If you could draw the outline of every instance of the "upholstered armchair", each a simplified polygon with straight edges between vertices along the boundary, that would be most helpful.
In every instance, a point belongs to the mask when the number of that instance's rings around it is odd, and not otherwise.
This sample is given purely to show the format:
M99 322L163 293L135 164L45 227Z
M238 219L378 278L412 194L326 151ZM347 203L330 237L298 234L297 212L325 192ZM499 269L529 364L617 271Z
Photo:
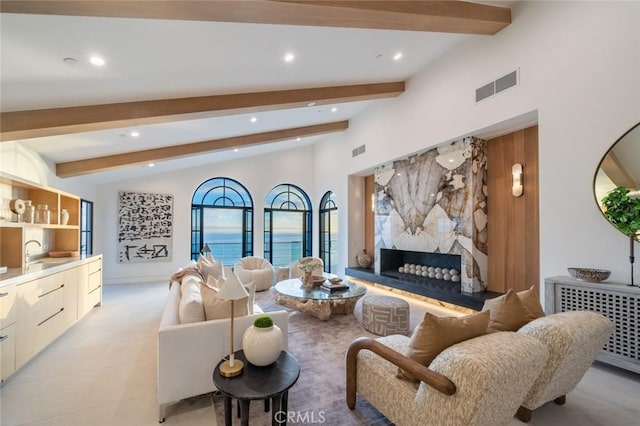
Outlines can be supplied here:
M539 318L518 329L518 333L535 338L545 345L549 353L549 357L540 375L533 383L517 414L517 418L525 422L531 421L532 411L548 402L553 401L560 405L566 403L566 395L575 388L593 362L600 351L611 335L613 328L612 322L600 314L593 312L573 311L554 314Z
M324 265L323 260L317 257L304 257L296 261L289 264L289 272L290 278L298 278L303 276L304 272L298 267L300 263L305 262L314 262L320 265L315 269L312 272L313 275L322 276L324 269Z
M409 336L393 335L375 339L359 338L352 343L347 353L347 405L353 410L356 405L356 393L360 394L397 426L460 425L508 425L546 361L548 351L537 339L513 332L498 332L463 341L444 350L432 361L428 368L406 356L409 348ZM421 381L414 383L400 379L396 375L399 366Z
M270 262L262 258L250 256L241 259L234 265L234 270L241 282L245 284L253 281L256 285L256 291L261 291L269 289L273 285L274 273L274 269Z

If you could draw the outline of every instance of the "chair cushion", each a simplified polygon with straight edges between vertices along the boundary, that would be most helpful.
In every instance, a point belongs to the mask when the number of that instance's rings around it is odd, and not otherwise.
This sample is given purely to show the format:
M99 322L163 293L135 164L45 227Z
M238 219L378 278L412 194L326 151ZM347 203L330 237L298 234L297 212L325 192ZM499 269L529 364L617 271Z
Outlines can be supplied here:
M505 295L497 298L486 301L482 312L490 312L490 320L488 330L489 332L504 331L516 331L521 327L537 317L530 311L526 305L512 289L509 289Z
M439 317L427 312L423 319L414 332L409 342L409 350L407 356L428 367L433 360L445 349L455 344L487 333L490 316L489 310L462 317ZM417 381L411 374L398 368L398 376L412 381Z
M521 300L532 314L533 314L535 318L539 318L546 315L540 303L539 297L534 285L528 289L516 293ZM506 294L499 297L492 299L486 300L482 309L483 310L490 310L498 305L505 298Z
M181 291L181 297L179 305L179 320L181 324L191 323L203 321L205 320L205 316L200 288L200 281L194 276L185 276L180 287Z

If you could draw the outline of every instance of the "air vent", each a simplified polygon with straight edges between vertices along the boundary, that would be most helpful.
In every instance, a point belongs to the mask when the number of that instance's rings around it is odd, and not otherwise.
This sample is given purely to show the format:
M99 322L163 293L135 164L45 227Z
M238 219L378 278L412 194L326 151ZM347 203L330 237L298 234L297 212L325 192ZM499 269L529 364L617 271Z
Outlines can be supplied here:
M352 150L352 157L355 157L365 152L365 145L362 145Z
M481 101L501 92L518 84L518 71L516 70L506 75L477 89L475 98L477 102Z

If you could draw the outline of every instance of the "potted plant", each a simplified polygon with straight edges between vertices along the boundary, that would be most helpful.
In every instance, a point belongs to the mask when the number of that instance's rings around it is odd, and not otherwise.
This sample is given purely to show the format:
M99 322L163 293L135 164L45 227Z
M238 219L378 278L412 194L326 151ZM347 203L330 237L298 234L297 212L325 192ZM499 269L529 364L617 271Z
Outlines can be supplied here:
M634 285L633 267L634 261L634 240L640 236L640 199L630 196L630 190L625 187L618 187L611 191L602 199L602 203L605 217L624 234L630 237L630 255L629 257L631 265L631 285Z
M265 366L271 364L277 360L283 348L283 334L280 328L273 323L273 319L267 315L262 315L255 319L253 325L246 330L243 336L243 349L246 359L252 364L258 366Z

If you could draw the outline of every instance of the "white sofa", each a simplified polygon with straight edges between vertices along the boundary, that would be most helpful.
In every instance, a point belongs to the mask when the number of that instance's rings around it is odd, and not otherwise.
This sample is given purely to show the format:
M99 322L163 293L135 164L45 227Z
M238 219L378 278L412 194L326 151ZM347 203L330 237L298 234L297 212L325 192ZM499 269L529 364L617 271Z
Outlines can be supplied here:
M163 423L167 406L182 399L215 391L215 387L212 380L213 369L222 358L229 355L230 319L223 319L184 324L179 323L179 307L181 295L179 283L173 282L170 287L166 304L163 311L158 333L157 376L157 384L159 415L159 421ZM262 312L259 307L254 306L254 314L234 318L234 350L242 349L242 337L245 331ZM267 312L273 319L274 323L281 328L284 338L284 348L288 348L288 313L284 311Z

